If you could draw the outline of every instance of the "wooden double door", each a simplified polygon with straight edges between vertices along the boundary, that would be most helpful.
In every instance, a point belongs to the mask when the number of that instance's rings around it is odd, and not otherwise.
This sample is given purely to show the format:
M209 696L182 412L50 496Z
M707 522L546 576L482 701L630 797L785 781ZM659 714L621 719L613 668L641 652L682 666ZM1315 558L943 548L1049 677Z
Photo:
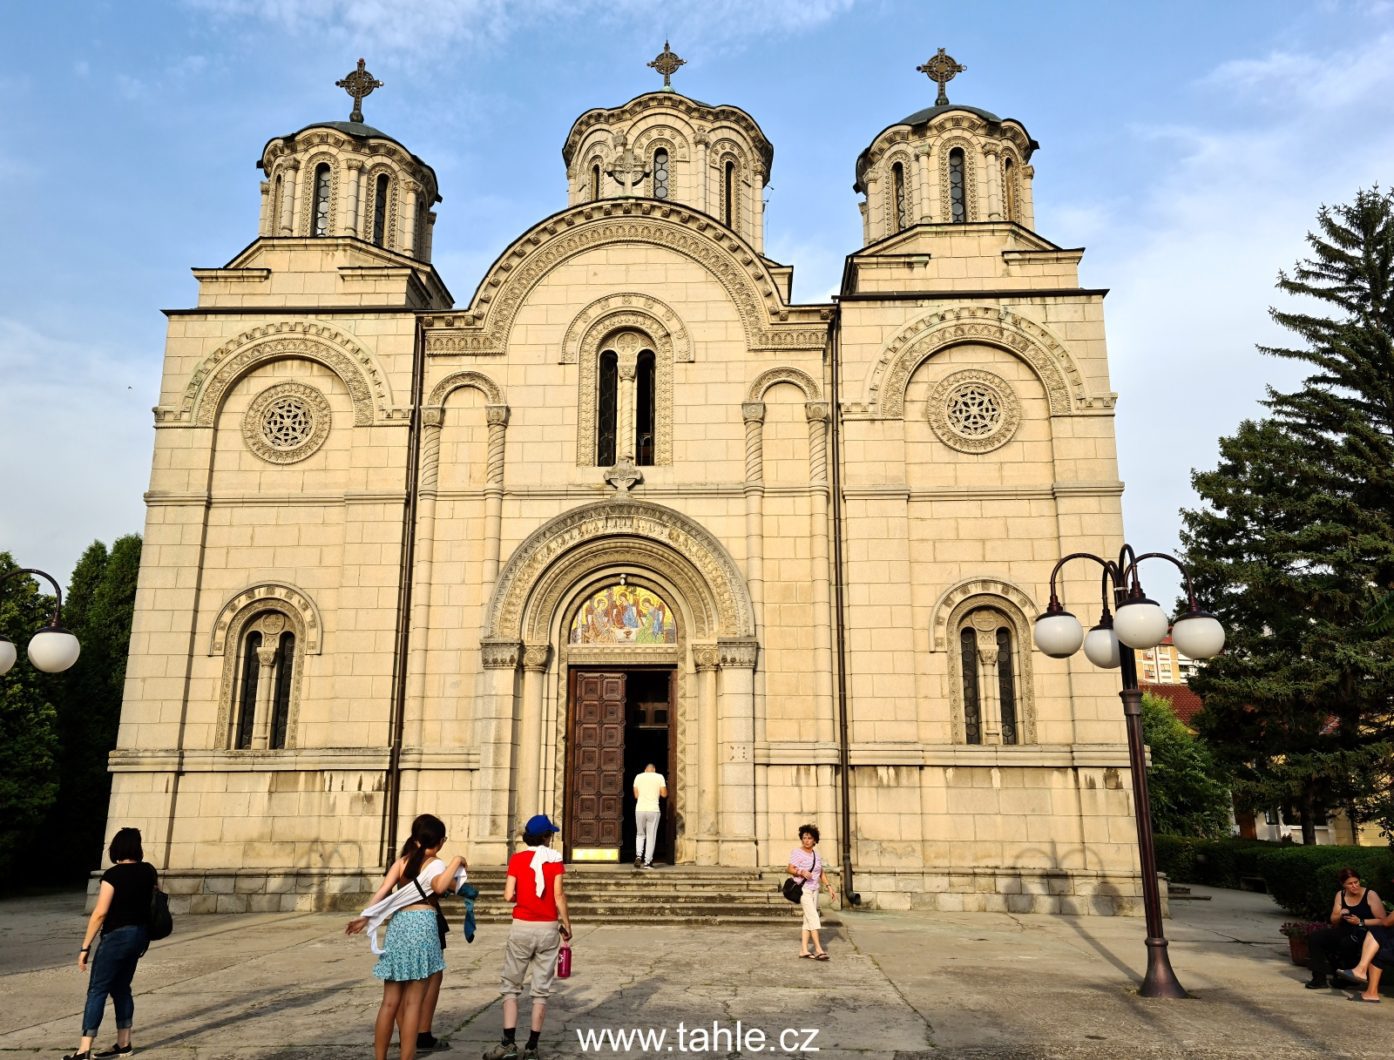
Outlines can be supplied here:
M566 841L568 858L580 861L633 861L635 848L633 779L650 762L666 776L669 795L663 803L656 854L659 861L672 863L676 832L674 771L675 743L673 736L675 671L671 667L632 669L571 669L569 676L569 706L566 775Z

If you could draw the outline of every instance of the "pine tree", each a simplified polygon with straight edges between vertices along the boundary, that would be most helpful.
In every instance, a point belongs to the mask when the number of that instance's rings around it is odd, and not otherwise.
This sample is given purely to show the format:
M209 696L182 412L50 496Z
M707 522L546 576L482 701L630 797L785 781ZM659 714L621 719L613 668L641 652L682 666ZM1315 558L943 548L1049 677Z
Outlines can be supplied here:
M1394 734L1394 631L1376 619L1394 582L1394 197L1376 190L1359 192L1353 204L1320 209L1317 230L1307 236L1311 255L1278 277L1280 291L1320 303L1312 313L1272 309L1272 318L1302 341L1298 346L1261 348L1270 355L1310 363L1316 370L1292 393L1268 390L1270 417L1220 441L1220 466L1192 477L1205 508L1183 512L1183 539L1196 582L1226 625L1230 645L1192 682L1207 702L1199 726L1220 757L1236 773L1236 793L1269 804L1291 801L1301 815L1304 842L1313 842L1318 804L1367 816L1390 774L1389 746Z

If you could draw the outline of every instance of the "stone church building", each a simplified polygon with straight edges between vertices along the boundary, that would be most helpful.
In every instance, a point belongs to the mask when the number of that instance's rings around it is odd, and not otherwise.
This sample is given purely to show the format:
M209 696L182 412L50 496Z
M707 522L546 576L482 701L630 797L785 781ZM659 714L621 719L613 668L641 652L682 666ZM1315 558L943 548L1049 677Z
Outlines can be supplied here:
M431 165L362 117L361 98L377 84L360 64L345 80L355 113L270 139L260 155L260 228L224 267L196 269L197 306L169 312L143 559L108 827L140 826L152 859L184 891L220 895L218 908L308 908L335 893L369 889L416 813L435 812L474 865L502 864L532 813L553 815L569 860L626 864L634 859L630 778L651 761L669 778L658 859L678 866L782 867L802 821L819 823L825 861L854 871L854 888L874 907L1132 913L1140 887L1116 675L1032 654L1031 631L1053 562L1071 550L1113 551L1123 530L1101 292L1079 286L1080 249L1062 249L1034 230L1033 140L1021 122L946 100L953 61L941 53L923 68L938 83L939 101L875 132L854 165L864 244L849 248L840 293L832 302L793 303L792 268L765 256L764 197L775 150L751 114L685 97L667 82L680 61L664 46L661 89L579 115L561 143L568 199L509 244L460 305L430 261L439 190ZM1099 587L1084 571L1066 587L1082 605Z

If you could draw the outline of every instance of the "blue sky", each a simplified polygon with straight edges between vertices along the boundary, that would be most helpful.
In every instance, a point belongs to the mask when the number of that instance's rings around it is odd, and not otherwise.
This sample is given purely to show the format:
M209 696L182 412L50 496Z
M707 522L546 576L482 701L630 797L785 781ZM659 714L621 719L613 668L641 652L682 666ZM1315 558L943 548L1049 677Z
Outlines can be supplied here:
M1173 547L1192 468L1214 465L1217 438L1256 412L1265 382L1292 386L1300 373L1253 350L1276 336L1267 316L1277 270L1299 258L1317 207L1390 177L1394 137L1394 6L1387 2L1049 3L798 0L641 3L636 0L150 0L146 2L8 3L0 11L0 247L0 450L7 455L0 504L0 548L64 578L87 543L142 529L165 320L158 310L193 305L192 267L222 265L256 236L259 172L253 166L266 140L318 120L346 119L350 101L335 85L361 54L385 85L365 102L366 117L435 167L444 197L435 231L435 263L460 304L466 303L486 266L517 234L566 203L560 147L573 120L588 107L616 105L661 83L646 65L667 39L688 64L674 78L678 90L706 102L738 104L754 116L776 147L767 216L767 254L795 266L795 299L820 300L835 289L844 256L861 242L852 164L877 131L933 101L933 86L914 69L942 45L968 69L950 85L950 98L1021 120L1042 146L1034 159L1037 229L1056 244L1087 247L1082 282L1112 289L1106 305L1128 535L1140 548Z

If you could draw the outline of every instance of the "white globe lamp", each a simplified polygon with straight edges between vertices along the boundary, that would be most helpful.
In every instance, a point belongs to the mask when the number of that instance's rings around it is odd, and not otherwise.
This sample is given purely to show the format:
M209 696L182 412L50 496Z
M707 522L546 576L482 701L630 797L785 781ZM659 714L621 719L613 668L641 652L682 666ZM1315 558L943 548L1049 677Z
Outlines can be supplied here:
M1173 643L1181 654L1193 659L1202 660L1213 658L1222 651L1225 641L1225 633L1223 627L1214 615L1195 608L1177 617L1172 627Z
M1074 654L1080 647L1084 639L1084 630L1077 618L1069 612L1062 609L1048 611L1035 621L1034 636L1036 645L1043 653L1054 658L1066 658Z
M1157 646L1166 637L1169 621L1165 611L1154 601L1139 595L1129 600L1117 609L1114 619L1114 630L1121 643L1133 649L1147 649Z
M6 674L13 666L17 657L17 653L15 645L7 639L0 638L0 675Z
M76 637L61 627L51 626L39 631L30 641L27 651L30 662L39 670L49 673L58 673L68 670L78 659L80 652L80 646Z
M1107 621L1093 627L1085 636L1083 646L1086 657L1095 665L1102 668L1117 668L1121 663L1119 641L1112 627L1112 621Z

